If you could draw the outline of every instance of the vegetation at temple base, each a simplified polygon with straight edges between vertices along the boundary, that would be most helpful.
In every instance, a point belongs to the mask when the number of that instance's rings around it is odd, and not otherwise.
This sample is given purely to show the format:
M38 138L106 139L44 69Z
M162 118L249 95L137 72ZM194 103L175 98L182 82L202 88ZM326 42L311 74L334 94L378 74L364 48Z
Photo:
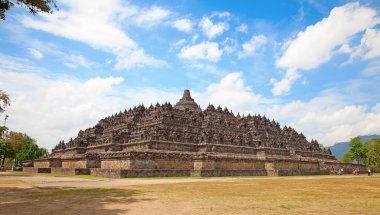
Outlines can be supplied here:
M18 167L22 166L22 161L35 159L43 156L47 154L47 150L43 148L38 147L35 140L26 134L11 131L7 134L0 141L0 150L1 166L4 166L7 158L9 164L13 160L15 161L14 165Z
M374 170L378 172L380 171L380 138L377 138L369 140L363 144L359 137L354 137L356 138L352 138L349 144L350 147L350 151L349 151L343 155L343 157L342 161L345 162L351 162L358 163L366 165Z
M4 20L6 19L6 17L5 13L10 9L16 5L19 5L28 9L30 13L34 15L41 12L51 13L53 12L53 8L58 10L58 8L55 0L0 0L0 18Z
M375 138L377 139L373 139L367 142L368 148L367 157L368 165L377 171L380 171L380 138Z

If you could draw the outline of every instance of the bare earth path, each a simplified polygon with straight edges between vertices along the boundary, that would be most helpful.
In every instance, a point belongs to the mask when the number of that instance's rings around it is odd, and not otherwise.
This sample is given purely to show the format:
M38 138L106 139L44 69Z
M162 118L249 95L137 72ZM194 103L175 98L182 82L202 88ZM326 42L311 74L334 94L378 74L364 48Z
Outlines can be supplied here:
M15 180L22 181L31 186L36 187L59 187L82 188L105 187L112 187L129 186L142 185L165 184L185 183L208 182L230 182L240 180L271 180L296 179L300 180L309 179L320 179L347 178L358 177L353 175L337 176L332 175L324 176L307 176L285 177L236 177L238 178L230 177L199 178L153 178L148 178L140 179L136 178L114 179L92 179L72 177L56 177L40 175L34 175L14 174L6 172L0 172L0 180Z

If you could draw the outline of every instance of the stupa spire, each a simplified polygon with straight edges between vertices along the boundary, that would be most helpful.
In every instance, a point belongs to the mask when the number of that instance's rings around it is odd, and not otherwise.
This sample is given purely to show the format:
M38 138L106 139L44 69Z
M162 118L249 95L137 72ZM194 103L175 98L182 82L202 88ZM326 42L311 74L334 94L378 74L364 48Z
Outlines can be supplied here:
M182 98L178 101L174 107L174 108L178 109L183 110L187 109L200 110L199 106L198 105L191 96L190 91L189 89L185 89L183 93L183 94Z

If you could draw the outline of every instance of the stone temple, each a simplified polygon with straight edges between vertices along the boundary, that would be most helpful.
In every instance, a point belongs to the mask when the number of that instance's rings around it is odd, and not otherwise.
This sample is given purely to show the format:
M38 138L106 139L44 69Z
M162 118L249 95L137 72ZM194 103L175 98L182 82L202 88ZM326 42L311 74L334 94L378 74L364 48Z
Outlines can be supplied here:
M329 150L321 148L316 140L307 141L304 135L287 126L281 128L278 122L259 115L235 115L228 109L210 105L204 110L191 98L190 91L185 90L181 99L173 106L169 103L146 107L142 105L133 108L102 119L94 126L83 131L79 131L78 136L68 142L60 141L49 157L25 162L23 170L27 172L45 172L69 174L88 174L97 176L114 177L183 176L272 176L318 174L328 174L342 168L347 172L362 166L348 163L339 163Z

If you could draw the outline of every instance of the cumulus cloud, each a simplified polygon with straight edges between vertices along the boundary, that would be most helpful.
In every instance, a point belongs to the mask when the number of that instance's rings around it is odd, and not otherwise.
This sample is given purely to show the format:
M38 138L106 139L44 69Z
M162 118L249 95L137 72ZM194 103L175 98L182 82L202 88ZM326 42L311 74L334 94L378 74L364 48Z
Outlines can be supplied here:
M286 122L299 131L301 131L310 139L316 139L321 143L327 146L333 145L334 143L339 142L346 141L355 136L360 135L378 134L380 131L380 124L376 122L380 121L380 103L377 103L374 107L370 108L364 105L349 105L339 104L336 97L322 96L305 102L299 101L294 101L284 105L276 106L267 112L269 115Z
M8 125L12 130L25 132L38 140L44 147L51 148L62 138L67 139L75 135L79 128L84 128L96 123L96 121L108 114L115 112L122 108L122 103L121 99L113 96L114 90L114 86L119 84L124 80L119 77L95 78L85 81L81 81L74 79L61 78L53 79L45 78L36 74L28 73L0 72L0 80L7 80L7 82L2 82L0 87L8 92L12 99L12 106L6 111L9 116Z
M221 57L223 53L223 51L219 49L219 47L218 43L214 42L210 42L206 41L192 46L187 46L183 47L178 55L181 58L189 60L207 60L213 62L218 62Z
M380 130L380 124L376 122L379 120L380 114L379 110L380 104L380 90L377 86L380 80L380 77L369 77L371 78L355 79L336 84L324 90L317 96L306 101L296 100L280 104L280 102L267 110L267 114L285 124L289 124L298 130L303 132L309 140L312 138L317 139L325 145L331 145L337 142L346 141L353 137L360 135L379 134Z
M287 42L284 53L276 62L276 67L291 70L308 70L316 68L323 63L329 61L332 57L336 49L345 44L355 35L380 23L376 10L363 6L362 6L358 2L354 3L349 3L340 7L336 7L330 12L329 16L315 24L307 27L304 31L298 33L295 38ZM284 82L280 81L278 82L274 82L274 88L282 88L276 86ZM277 91L279 96L286 91Z
M246 113L254 111L263 111L265 105L272 103L273 101L265 98L259 94L254 93L251 87L246 85L244 81L242 72L233 72L228 74L221 78L220 82L210 84L207 88L206 92L198 94L200 102L205 107L210 103L216 105L220 105L223 107L227 107L232 110L237 112L240 111L240 113Z
M212 39L220 35L224 32L229 29L229 25L225 22L224 21L222 22L214 23L211 19L210 17L203 17L199 24L204 35L208 37L208 39ZM220 17L225 17L225 14L224 16L216 15Z
M257 52L261 50L268 41L267 37L266 37L263 35L255 35L253 36L252 36L251 40L247 42L242 45L242 50L243 51L239 52L238 57L240 59L257 54Z
M29 53L36 59L40 60L40 59L44 58L44 57L43 53L33 48L28 48Z
M140 11L140 13L135 19L136 23L141 27L151 27L155 25L165 19L169 17L171 13L170 11L156 6L155 6L148 9Z
M109 52L117 56L118 61L127 61L130 56L138 56L142 57L133 61L137 66L146 65L156 65L156 63L162 64L162 60L158 60L153 57L146 54L142 48L121 29L120 25L123 18L128 17L135 13L135 10L129 8L129 5L123 5L120 0L114 0L105 2L101 1L94 2L89 0L79 1L69 0L61 3L68 7L60 10L52 14L42 14L42 19L36 19L29 16L23 17L22 24L27 27L48 32L65 38L81 42L89 45L94 48ZM147 23L150 17L146 16L139 19L141 23ZM129 67L118 67L118 69L130 69L135 65L125 64ZM153 9L153 12L157 12L157 9Z
M288 70L283 78L279 81L273 78L270 81L274 86L271 91L272 91L273 95L278 96L289 92L293 83L302 76L295 70Z
M351 54L349 60L345 63L352 63L352 62L355 58L359 58L365 60L375 58L380 56L380 31L379 31L375 29L367 29L365 33L361 39L361 41L359 45L353 48L350 48L347 44L345 50L346 52Z
M366 49L366 53L364 55L364 59L369 59L374 58L380 56L380 31L373 29L367 29L361 41L361 45L365 47L364 49Z
M193 27L193 24L190 19L181 19L174 21L172 24L173 27L180 31L185 32L187 33L192 31Z

